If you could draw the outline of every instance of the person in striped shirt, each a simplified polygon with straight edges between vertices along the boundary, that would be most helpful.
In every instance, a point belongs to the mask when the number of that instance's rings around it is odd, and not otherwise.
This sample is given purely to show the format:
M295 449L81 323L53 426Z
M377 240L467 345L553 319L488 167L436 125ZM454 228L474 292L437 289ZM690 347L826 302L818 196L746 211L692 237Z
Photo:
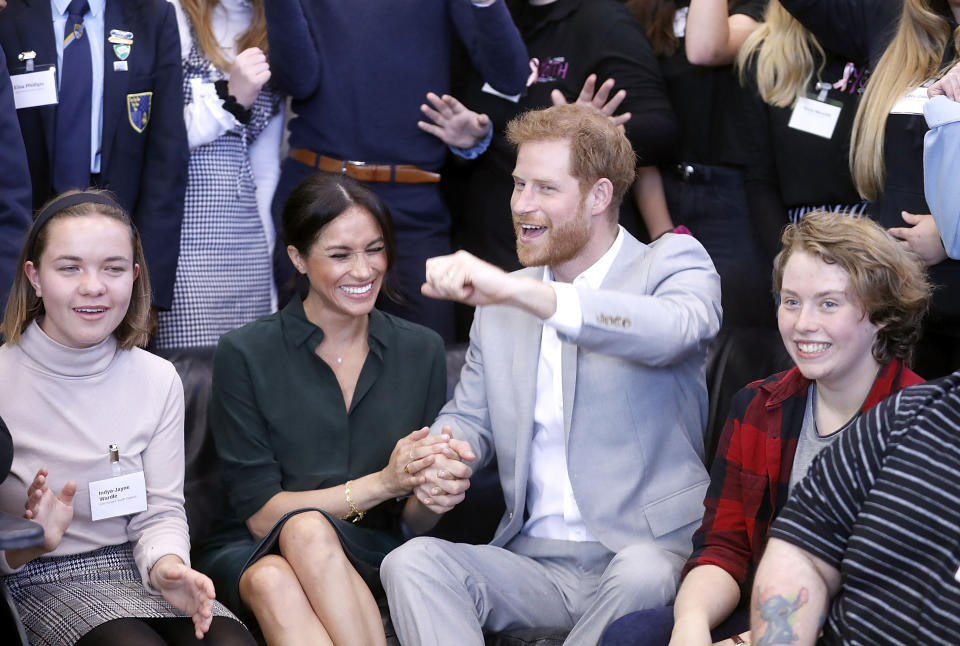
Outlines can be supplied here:
M905 389L865 415L814 463L805 481L798 486L771 529L768 546L757 572L753 589L751 626L755 646L821 644L956 644L960 633L960 430L960 370L942 379Z

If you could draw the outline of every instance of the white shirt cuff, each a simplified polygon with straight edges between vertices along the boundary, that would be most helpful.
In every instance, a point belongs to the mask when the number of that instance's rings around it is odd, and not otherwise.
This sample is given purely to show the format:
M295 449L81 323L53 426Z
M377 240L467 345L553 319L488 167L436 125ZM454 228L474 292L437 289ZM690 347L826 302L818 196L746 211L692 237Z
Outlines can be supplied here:
M582 310L577 289L572 284L553 281L547 282L554 289L556 296L556 310L553 315L543 322L556 329L559 334L566 337L575 337L579 335L582 325Z
M239 128L240 124L233 115L223 109L223 101L218 97L214 84L191 78L191 84L193 92L193 100L185 109L185 117L189 148L192 150L202 145L212 142L229 130L235 128Z

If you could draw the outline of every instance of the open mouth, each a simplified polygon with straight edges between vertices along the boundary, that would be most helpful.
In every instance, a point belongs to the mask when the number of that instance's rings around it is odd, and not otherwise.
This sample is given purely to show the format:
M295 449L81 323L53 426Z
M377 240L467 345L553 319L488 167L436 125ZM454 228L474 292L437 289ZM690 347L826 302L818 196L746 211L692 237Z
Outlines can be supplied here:
M368 295L372 291L373 281L360 286L352 286L342 285L338 288L350 296L361 297Z
M831 345L830 343L820 342L797 342L796 346L801 354L806 355L816 355L825 352Z
M520 224L518 229L520 241L523 242L528 242L533 240L544 234L547 230L546 226L535 225L531 224Z
M78 308L73 308L76 313L87 315L96 315L104 313L108 309L105 307L76 307Z

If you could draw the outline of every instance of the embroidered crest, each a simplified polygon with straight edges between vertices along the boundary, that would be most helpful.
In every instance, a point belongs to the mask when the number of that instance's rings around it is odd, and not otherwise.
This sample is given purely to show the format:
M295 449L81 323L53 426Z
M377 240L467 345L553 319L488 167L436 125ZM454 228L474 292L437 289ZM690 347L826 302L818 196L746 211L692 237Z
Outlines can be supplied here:
M128 44L113 44L113 50L117 58L121 61L126 60L130 54L131 50L131 46Z
M153 92L141 92L143 93L127 94L127 107L128 117L131 125L138 133L142 133L147 126L150 118L152 99Z

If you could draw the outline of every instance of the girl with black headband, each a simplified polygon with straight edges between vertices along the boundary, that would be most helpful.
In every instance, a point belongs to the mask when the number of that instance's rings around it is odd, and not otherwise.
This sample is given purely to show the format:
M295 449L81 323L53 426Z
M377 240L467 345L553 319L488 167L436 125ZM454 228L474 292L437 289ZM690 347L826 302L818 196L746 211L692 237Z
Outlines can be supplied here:
M188 644L205 637L214 644L254 644L250 634L215 600L212 581L189 566L189 536L183 504L183 390L173 365L139 348L147 343L150 288L140 239L127 214L107 193L96 191L66 193L46 205L35 220L25 244L2 323L6 344L0 350L0 414L11 430L15 456L9 477L0 486L0 509L32 519L45 528L42 547L0 552L0 568L32 644Z

